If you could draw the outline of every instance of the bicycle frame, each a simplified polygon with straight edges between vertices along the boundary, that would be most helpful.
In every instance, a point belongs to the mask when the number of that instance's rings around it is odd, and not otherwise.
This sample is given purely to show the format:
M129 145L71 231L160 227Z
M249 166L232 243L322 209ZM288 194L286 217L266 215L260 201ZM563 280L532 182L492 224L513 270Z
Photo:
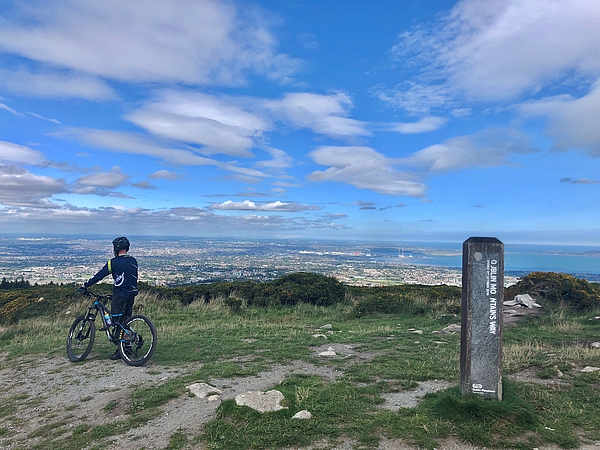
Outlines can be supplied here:
M87 291L88 294L94 297L94 301L88 308L87 319L95 322L99 313L103 326L98 331L104 331L109 341L116 342L116 341L111 334L111 329L114 330L117 326L124 330L126 334L129 334L128 330L120 323L115 323L112 313L104 304L101 300L104 299L112 300L112 295L100 295L93 292ZM111 326L106 323L105 312L109 315L111 320Z

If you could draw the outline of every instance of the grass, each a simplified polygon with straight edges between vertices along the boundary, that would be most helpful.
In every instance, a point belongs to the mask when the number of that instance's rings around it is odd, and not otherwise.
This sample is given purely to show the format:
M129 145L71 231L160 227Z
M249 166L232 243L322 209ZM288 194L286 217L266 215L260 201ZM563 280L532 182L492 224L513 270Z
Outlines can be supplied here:
M470 396L461 396L456 387L427 396L419 407L392 412L379 407L383 401L382 394L416 388L418 382L437 379L459 384L460 336L433 334L450 323L460 323L460 317L442 309L442 304L428 305L422 294L414 300L422 314L398 313L356 317L351 302L325 308L302 304L292 307L259 308L242 305L232 311L224 299L207 304L196 302L186 306L140 294L134 312L150 316L157 326L160 344L153 358L152 372L160 375L162 367L179 373L150 390L140 385L128 399L107 404L102 410L107 415L122 405L127 413L111 425L78 425L68 428L59 416L30 435L44 438L35 448L81 449L93 444L95 448L110 448L111 438L143 425L160 414L167 401L188 396L185 386L193 382L255 375L275 365L300 360L314 364L330 364L342 374L335 382L312 376L294 375L273 385L285 395L286 410L262 414L227 399L220 404L216 417L197 433L190 436L179 430L170 437L168 449L192 448L200 444L211 449L254 449L305 446L324 441L332 444L345 438L357 441L357 448L375 448L382 436L401 439L421 448L434 448L447 437L487 448L532 448L552 443L564 448L577 448L582 442L600 440L600 372L583 373L579 370L586 366L600 367L600 350L589 348L588 343L600 340L600 323L590 319L599 312L585 314L559 309L504 329L504 401L496 402ZM73 319L86 305L70 305L71 314L60 311L54 316L22 320L1 330L0 343L7 364L22 367L48 355L64 357L66 333ZM19 410L33 399L20 396L0 397L0 447L10 442ZM320 360L315 355L315 347L335 344L350 345L357 354L346 359ZM100 332L94 350L103 360L112 348ZM530 382L509 381L510 375L526 372L537 379ZM310 420L291 419L296 412L306 409L314 415ZM314 334L325 334L327 338L314 338ZM319 328L330 323L331 329Z

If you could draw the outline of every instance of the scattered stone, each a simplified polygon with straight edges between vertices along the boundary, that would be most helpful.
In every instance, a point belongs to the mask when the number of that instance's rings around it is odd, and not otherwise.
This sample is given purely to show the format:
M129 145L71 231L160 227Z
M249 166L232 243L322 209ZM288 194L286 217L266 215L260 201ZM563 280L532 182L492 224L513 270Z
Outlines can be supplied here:
M419 335L423 334L423 330L416 330L411 332L414 334L419 334Z
M195 383L186 387L190 392L200 398L206 398L212 395L216 395L218 396L223 392L215 387L205 383Z
M275 411L288 408L280 405L280 403L284 398L283 394L277 390L271 390L266 392L252 391L237 395L235 398L236 404L240 406L247 406L257 411L263 412Z
M442 329L440 332L442 334L448 334L453 335L462 333L461 332L461 325L457 324L450 324Z
M600 349L600 342L594 342L590 344L590 348L599 349Z
M326 351L321 352L317 355L324 357L333 357L337 356L337 354L334 350L333 347L329 347Z
M257 341L257 339L251 338L243 338L242 341L246 343L253 343Z
M331 329L333 328L331 324L328 324L321 326L320 329Z
M312 337L315 338L323 338L328 339L328 337L324 334L313 334Z
M587 366L582 369L581 368L581 372L588 373L599 371L600 371L600 369L599 367Z
M207 397L207 400L210 402L220 401L221 400L221 396L217 394L215 394Z
M541 305L537 304L532 297L528 294L519 294L514 297L514 300L502 302L506 306L517 306L517 305L529 308L538 307L536 308L541 308Z
M307 410L304 410L300 411L293 416L292 419L310 419L312 418L312 414Z

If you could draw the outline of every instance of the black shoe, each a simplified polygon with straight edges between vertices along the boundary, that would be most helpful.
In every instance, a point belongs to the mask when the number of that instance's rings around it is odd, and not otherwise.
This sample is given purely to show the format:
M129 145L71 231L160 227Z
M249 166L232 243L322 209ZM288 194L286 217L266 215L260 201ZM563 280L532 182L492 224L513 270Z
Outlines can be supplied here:
M109 356L109 359L112 360L117 360L121 359L121 356L118 350L117 349L114 353Z

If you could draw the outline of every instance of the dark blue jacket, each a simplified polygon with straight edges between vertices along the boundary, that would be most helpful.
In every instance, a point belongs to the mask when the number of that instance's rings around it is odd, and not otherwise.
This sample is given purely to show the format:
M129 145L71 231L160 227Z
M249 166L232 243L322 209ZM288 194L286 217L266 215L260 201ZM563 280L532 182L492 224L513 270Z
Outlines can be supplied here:
M84 287L90 287L103 279L110 274L112 274L113 280L113 295L125 297L129 295L137 295L138 265L137 260L128 254L124 254L108 260L102 269L94 276L84 283Z

